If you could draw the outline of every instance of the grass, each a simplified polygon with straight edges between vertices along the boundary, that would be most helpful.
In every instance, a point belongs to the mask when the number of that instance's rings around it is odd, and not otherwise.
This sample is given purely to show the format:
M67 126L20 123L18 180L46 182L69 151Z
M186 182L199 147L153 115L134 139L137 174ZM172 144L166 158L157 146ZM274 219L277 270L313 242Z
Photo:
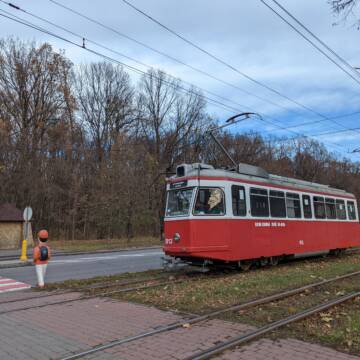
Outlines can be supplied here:
M53 249L59 251L67 251L71 252L80 251L87 251L108 250L129 248L136 247L159 246L161 245L159 238L153 237L136 237L129 240L125 238L115 239L89 240L52 240L50 244Z
M153 305L165 309L174 309L187 312L202 313L226 306L268 295L279 291L297 287L327 278L331 278L341 274L360 270L360 254L346 255L341 258L312 259L287 263L274 268L257 269L246 273L234 273L220 279L202 278L197 281L168 285L164 288L154 289L122 295L122 299Z
M132 293L121 294L118 298L125 300L154 305L160 308L200 314L216 309L262 297L284 290L297 287L339 275L360 270L360 254L342 256L341 258L314 259L283 264L276 268L260 269L246 273L240 273L228 276L222 279L201 280L190 283L184 283ZM360 300L356 299L321 314L291 325L276 332L274 336L285 338L290 337L319 343L360 356ZM284 300L257 307L238 313L229 313L221 318L259 326L272 322L320 303L360 289L359 282L360 276L306 292L300 296L294 296Z
M103 276L99 276L88 279L68 280L63 282L55 283L51 283L46 285L46 291L51 290L64 290L71 289L75 290L86 287L92 285L102 284L110 282L115 286L118 282L144 280L144 282L148 279L159 276L163 275L163 270L147 270L149 271L138 273L123 273L115 275Z

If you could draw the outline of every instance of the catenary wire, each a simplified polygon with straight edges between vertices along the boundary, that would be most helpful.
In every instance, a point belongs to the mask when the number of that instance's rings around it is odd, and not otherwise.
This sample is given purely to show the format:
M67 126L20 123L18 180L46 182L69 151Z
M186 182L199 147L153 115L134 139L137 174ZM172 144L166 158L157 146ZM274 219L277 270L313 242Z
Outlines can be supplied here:
M91 49L84 47L77 43L45 29L31 23L30 22L11 14L8 16L0 13L0 17L1 16L19 23L26 26L30 27L38 31L42 32L66 42L83 49L93 54L103 58L111 62L114 62L127 68L137 73L142 75L149 76L149 74L141 70L115 59ZM276 124L266 119L262 118L262 121L271 125L304 137L310 137L307 135L301 134L293 131L287 130L286 127ZM220 103L222 107L224 107L232 111L236 111L240 110L231 107L225 104ZM194 93L194 92L180 86L176 86L179 90L184 91L188 93ZM200 95L212 102L215 102L215 105L219 106L219 102L203 95ZM328 143L329 146L335 146L339 148L344 148L338 144L332 143ZM167 82L169 86L174 86L174 84ZM10 14L2 9L0 10L8 14Z
M352 66L342 57L331 48L323 41L312 31L301 22L293 15L282 5L277 1L275 0L270 0L272 1L284 12L303 29L312 37L317 41L328 51L335 57L357 77L359 77L360 76L357 70ZM312 44L312 43L308 38L304 37L306 41L307 41ZM263 2L265 1L261 0L259 0Z
M64 5L57 1L53 0L48 0L53 3L67 10L100 26L104 28L127 38L129 37L119 32L115 29L104 24L95 19L89 17L75 10ZM327 117L322 114L323 119L321 120L308 122L303 125L307 125L309 123L313 123L311 124L318 123L324 121L330 121L337 125L342 127L347 130L350 129L339 123L333 120L338 117ZM252 111L256 111L255 110L247 106L242 105L243 107L248 109ZM225 98L219 95L208 92L211 94L223 99ZM131 58L130 59L139 63L145 66L149 66ZM272 120L280 123L276 118L272 118ZM185 64L181 62L183 65L192 67L191 65ZM205 73L208 75L213 78L215 78L211 74ZM229 101L239 105L235 102L231 100L227 99ZM214 79L222 81L221 79L216 78ZM206 92L208 90L200 89ZM0 0L0 1L4 2L6 1ZM141 43L141 44L146 46L145 44ZM122 56L128 57L122 54ZM299 124L301 127L303 124ZM133 40L135 39L129 38ZM298 126L296 125L294 128ZM92 42L95 44L97 43ZM271 118L270 116L267 117ZM177 59L174 60L177 61Z
M16 5L12 3L7 2L3 0L0 0L0 2L6 4L15 9L23 12L33 17L72 35L80 39L84 39L88 42L93 44L108 51L121 56L127 59L149 68L154 69L153 67L138 60L132 57L130 57L120 52L103 45L97 42L66 28L46 19L35 14ZM181 81L191 86L195 86L202 91L226 101L231 102L236 105L253 111L255 110L247 106L226 98L222 96L204 89L198 86L199 85L194 85L183 80ZM59 3L59 6L63 6L67 10L73 12L78 15L105 28L114 32L118 31L74 10L63 5ZM303 123L293 126L287 128L293 128L309 124L314 124L319 122L328 121L345 116L350 116L348 115L341 116L331 117L325 119ZM272 118L272 120L279 122L277 119ZM183 64L190 67L192 66L184 63ZM121 36L127 36L120 33ZM145 44L141 43L143 46L147 46ZM214 78L220 81L222 79ZM206 75L212 76L210 73Z
M86 15L57 1L48 0L54 4L95 24L103 28L116 34L121 37L131 41L156 53L182 65L223 84L262 101L291 112L298 113L298 112L285 106L263 97L240 87L203 70L175 57L157 49L145 43L123 33L112 27ZM10 4L2 0L3 3ZM31 14L30 12L26 11L26 13ZM24 11L23 9L20 10Z
M234 66L230 64L216 55L201 47L192 41L186 38L174 30L173 30L131 3L126 0L122 0L122 2L129 6L137 12L141 14L151 21L155 23L164 29L193 47L230 69L254 83L268 90L306 110L311 112L321 117L325 118L326 116L307 106L291 98L277 90L262 82L256 79L241 71ZM57 1L53 0L48 0L54 3L57 3Z
M287 24L302 37L321 53L339 68L347 74L360 85L360 80L357 79L341 66L332 58L324 51L305 35L297 28L287 20L283 16L267 3L263 0L260 0L261 2L281 19ZM274 2L295 21L299 24L305 29L309 32L304 26L283 7L275 0L271 0ZM313 34L313 36L331 51L338 57L345 62L342 58L335 53L332 49L328 48L326 44L322 43L320 39ZM332 121L338 125L344 127L342 124L335 121ZM346 63L347 67L351 67L351 64ZM356 70L352 68L353 72ZM360 74L355 74L358 76Z
M322 118L327 119L325 115L320 113L313 109L295 100L290 98L286 95L281 93L277 90L257 80L243 72L239 70L232 65L226 62L217 56L213 54L191 41L154 18L142 10L126 0L122 0L125 4L129 6L139 13L166 30L190 45L209 56L215 60L221 63L227 67L238 73L256 84L265 88L295 104L313 113ZM346 128L341 123L333 122L337 125ZM48 0L54 3L58 3L58 1L54 0ZM360 81L354 78L354 80L360 84Z
M140 75L151 76L146 72L141 70L135 67L122 62L118 60L96 51L85 47L75 42L54 33L43 28L33 24L28 21L21 18L15 15L11 14L4 10L0 9L3 12L9 15L0 14L2 16L9 19L30 27L36 30L59 39L77 47L81 48L93 54L103 58L111 62L114 62L129 69L130 70ZM168 85L183 92L194 95L197 94L211 103L216 106L226 110L232 113L234 111L239 111L239 109L230 106L219 101L198 93L193 90L185 88L177 84L174 84L168 81L163 81ZM156 75L152 75L153 77L158 78Z

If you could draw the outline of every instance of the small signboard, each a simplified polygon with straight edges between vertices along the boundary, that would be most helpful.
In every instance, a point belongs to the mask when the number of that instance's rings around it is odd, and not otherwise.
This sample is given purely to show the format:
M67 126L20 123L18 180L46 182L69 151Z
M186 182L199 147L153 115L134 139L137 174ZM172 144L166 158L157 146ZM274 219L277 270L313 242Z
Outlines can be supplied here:
M187 185L187 180L184 181L173 183L170 184L170 189L176 189L184 187L188 186Z
M23 216L24 221L29 222L31 220L33 213L33 211L31 207L27 207L24 209Z

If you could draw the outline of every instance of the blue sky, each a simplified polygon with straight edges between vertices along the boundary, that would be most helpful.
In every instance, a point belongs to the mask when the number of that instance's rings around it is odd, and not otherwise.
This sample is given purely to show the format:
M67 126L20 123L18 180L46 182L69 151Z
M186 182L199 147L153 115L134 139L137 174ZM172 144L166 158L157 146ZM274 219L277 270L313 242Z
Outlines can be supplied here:
M227 0L219 1L197 0L170 1L166 0L129 0L134 4L175 30L245 73L326 117L340 116L355 113L351 116L342 117L332 121L320 121L321 117L296 105L253 83L203 54L144 18L119 0L76 0L57 0L64 4L152 47L232 84L231 87L196 72L66 11L48 0L15 0L15 4L30 12L43 17L108 47L198 86L222 97L217 99L232 108L227 110L209 104L209 112L221 121L239 111L251 110L262 114L266 122L254 119L238 124L234 130L240 132L257 131L266 136L295 137L297 133L311 136L323 142L330 151L335 151L338 155L351 157L355 161L360 160L360 154L351 155L347 153L360 145L360 131L345 131L337 134L317 135L321 133L360 127L360 105L359 101L360 85L346 75L267 9L259 0L247 1ZM353 66L360 66L359 31L351 25L354 19L350 18L347 23L333 24L340 19L334 17L326 0L311 1L281 0L282 4L326 43L344 58ZM57 49L63 49L75 65L100 59L82 50L0 17L0 31L3 37L14 36L24 40L48 41ZM77 38L46 25L24 13L13 10L1 3L0 8L47 28L72 40L80 42ZM144 66L91 45L91 49L98 50L119 60L146 70ZM299 125L308 122L305 126L290 128L291 132L279 128ZM139 77L133 74L134 82ZM215 99L215 95L205 94Z

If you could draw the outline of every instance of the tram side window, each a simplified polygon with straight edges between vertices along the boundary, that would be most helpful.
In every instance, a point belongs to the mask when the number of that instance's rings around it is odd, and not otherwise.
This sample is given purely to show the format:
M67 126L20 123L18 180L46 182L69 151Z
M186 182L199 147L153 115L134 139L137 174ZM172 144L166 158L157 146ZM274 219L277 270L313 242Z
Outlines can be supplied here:
M286 213L285 196L284 192L278 191L274 191L270 190L270 198L269 196L270 202L270 211L271 217L286 217Z
M263 189L253 188L251 188L250 191L251 213L252 216L264 217L268 217L269 215L268 191Z
M315 196L313 197L314 207L315 217L319 219L324 219L325 217L325 209L324 198L322 197Z
M233 185L231 188L232 194L232 201L233 215L236 216L246 216L246 205L245 192L245 188L242 186Z
M301 218L300 195L293 193L286 193L286 200L287 214L289 218Z
M325 209L326 217L329 219L336 219L335 201L334 199L326 198L325 199Z
M356 216L355 205L353 201L347 201L347 205L348 213L349 220L356 220Z
M194 211L194 215L224 215L225 213L224 198L223 191L218 188L200 188L198 191Z
M346 214L345 204L344 200L338 200L337 198L336 203L336 209L337 219L345 220L347 219Z
M312 218L312 213L310 200L310 196L308 195L304 195L302 196L303 206L304 218Z

